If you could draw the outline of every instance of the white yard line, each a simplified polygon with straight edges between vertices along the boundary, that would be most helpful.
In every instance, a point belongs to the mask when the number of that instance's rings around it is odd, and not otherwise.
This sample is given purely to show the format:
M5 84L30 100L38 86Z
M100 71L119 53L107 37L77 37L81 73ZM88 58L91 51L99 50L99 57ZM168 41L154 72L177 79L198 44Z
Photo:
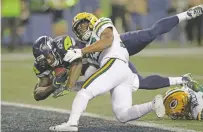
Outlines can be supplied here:
M60 109L49 107L35 106L37 105L24 104L12 102L1 101L1 104L7 106L19 107L24 108L34 109L38 110L49 111L56 112L64 114L70 114L70 110ZM194 130L189 130L181 128L171 127L166 127L166 126L153 123L149 123L142 121L132 121L134 122L129 122L129 124L134 125L146 127L151 127L160 129L173 131L180 132L198 132ZM95 114L90 113L86 113L86 112L82 115L85 116L96 118L112 121L115 121L115 119L111 117L103 116Z
M165 48L161 49L163 48L153 49L145 49L139 53L135 55L138 56L162 56L160 57L165 56L171 56L182 57L186 56L203 57L203 48L199 47L195 48ZM18 61L20 60L24 61L22 60L33 59L34 61L34 58L32 54L33 53L13 53L9 54L3 54L1 55L2 59L2 61L9 61L13 60L16 61L14 60Z

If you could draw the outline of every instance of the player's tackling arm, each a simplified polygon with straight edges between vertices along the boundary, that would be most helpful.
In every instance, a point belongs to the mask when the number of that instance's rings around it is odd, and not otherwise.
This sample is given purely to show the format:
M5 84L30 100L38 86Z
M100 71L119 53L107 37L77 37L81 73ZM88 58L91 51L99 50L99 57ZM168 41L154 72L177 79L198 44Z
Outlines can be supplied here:
M80 60L77 60L73 62L72 62L69 73L68 81L66 85L68 88L72 89L74 87L76 82L80 76L82 68L82 59L78 59Z
M97 41L93 44L82 49L82 53L85 54L93 52L98 52L102 51L107 48L111 47L113 40L114 39L113 32L112 28L105 28L107 29L103 29L105 30L101 33L100 40Z
M47 98L54 90L52 86L51 84L50 86L50 81L49 77L44 77L40 78L40 79L39 83L36 84L34 90L34 99L37 101L43 100Z

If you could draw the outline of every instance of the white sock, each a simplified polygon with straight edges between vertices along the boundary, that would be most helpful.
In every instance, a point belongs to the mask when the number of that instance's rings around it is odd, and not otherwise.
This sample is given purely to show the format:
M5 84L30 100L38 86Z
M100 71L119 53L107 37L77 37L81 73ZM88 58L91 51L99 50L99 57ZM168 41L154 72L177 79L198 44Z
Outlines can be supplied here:
M182 78L183 77L169 77L169 80L170 86L177 85L179 85L183 83Z
M187 12L182 12L184 13L177 14L177 16L179 19L179 23L183 21L191 19L187 14Z
M79 91L76 96L73 102L72 107L72 109L69 119L68 123L69 122L73 125L78 125L80 117L82 113L86 108L88 103L91 98L90 96L86 94L85 89L83 89Z
M148 102L148 103L141 104L139 105L135 105L130 108L126 111L122 113L121 113L122 115L121 116L123 120L123 122L125 122L138 119L143 116L152 111L152 102Z

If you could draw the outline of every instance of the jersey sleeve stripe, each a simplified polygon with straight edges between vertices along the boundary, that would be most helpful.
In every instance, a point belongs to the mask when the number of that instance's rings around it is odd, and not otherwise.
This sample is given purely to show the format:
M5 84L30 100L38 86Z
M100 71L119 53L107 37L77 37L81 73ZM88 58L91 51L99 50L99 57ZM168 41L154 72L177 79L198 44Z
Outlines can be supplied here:
M72 41L70 37L68 36L67 36L64 41L64 49L67 50L72 46Z
M111 23L112 22L108 20L104 20L106 21L103 21L99 23L96 25L95 30L96 34L97 34L99 30L103 25Z
M109 20L105 20L98 22L95 27L95 29L96 31L98 27L101 23L108 22L112 22Z
M82 86L82 88L86 88L97 78L105 72L112 66L116 59L111 59L107 61L105 65L92 75L86 80Z

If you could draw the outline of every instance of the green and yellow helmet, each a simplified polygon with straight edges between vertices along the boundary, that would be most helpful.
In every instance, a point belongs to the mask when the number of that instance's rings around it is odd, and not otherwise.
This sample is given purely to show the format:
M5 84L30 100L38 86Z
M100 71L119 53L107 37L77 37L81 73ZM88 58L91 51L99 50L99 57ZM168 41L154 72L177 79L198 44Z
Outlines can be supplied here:
M168 90L165 95L164 98L164 104L166 111L166 115L170 117L172 119L183 119L185 116L187 119L188 114L189 102L189 97L188 93L184 91L179 88L175 88Z
M92 33L94 26L98 19L96 16L90 13L84 12L80 13L79 13L73 18L72 25L72 29L74 33L78 38L79 39L83 41L85 41L89 40L90 37ZM82 24L87 24L84 26L86 26L84 30L83 29Z

